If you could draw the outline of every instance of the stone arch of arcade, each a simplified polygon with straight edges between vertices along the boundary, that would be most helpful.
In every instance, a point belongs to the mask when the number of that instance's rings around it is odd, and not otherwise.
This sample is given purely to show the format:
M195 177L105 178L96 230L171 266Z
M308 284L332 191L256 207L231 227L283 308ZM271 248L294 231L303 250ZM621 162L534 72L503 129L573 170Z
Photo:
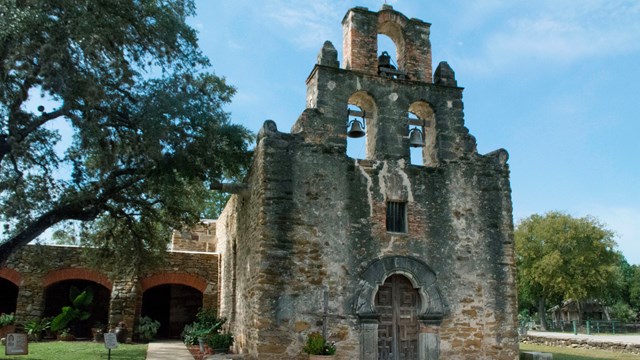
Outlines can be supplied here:
M90 328L99 323L105 325L108 321L108 316L112 287L112 283L107 276L91 269L85 268L64 268L48 272L42 279L42 286L44 290L44 303L43 316L48 317L52 317L59 314L63 306L71 305L69 297L72 288L74 287L81 291L89 288L93 293L93 299L87 310L91 315L87 320L75 322L70 324L72 332L76 337L90 337Z
M147 316L160 322L161 326L158 332L158 337L176 338L180 336L185 325L193 322L198 311L205 304L204 297L208 285L206 280L194 275L183 273L160 273L142 279L141 284L142 300L140 304L140 316Z
M112 284L107 276L91 269L85 268L65 268L51 271L44 276L43 281L43 287L47 287L55 283L67 280L88 280L97 283L110 290L112 289Z
M360 287L354 305L355 314L359 317L363 329L361 333L362 359L379 359L379 325L385 321L381 319L381 313L376 305L378 292L384 286L388 286L387 280L398 278L398 275L406 279L417 293L418 298L416 302L415 316L417 320L417 360L439 359L439 328L446 310L442 297L438 288L435 274L431 268L420 260L404 256L388 256L373 261L362 273Z
M0 268L0 313L15 313L17 305L18 293L22 280L22 276L16 270L9 268Z

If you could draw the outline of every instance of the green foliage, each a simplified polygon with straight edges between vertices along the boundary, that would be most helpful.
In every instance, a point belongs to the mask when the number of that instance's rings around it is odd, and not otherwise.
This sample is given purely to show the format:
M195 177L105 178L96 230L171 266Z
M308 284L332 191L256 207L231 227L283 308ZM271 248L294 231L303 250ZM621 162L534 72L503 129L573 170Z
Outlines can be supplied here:
M224 208L229 199L232 194L216 191L211 191L205 198L205 208L202 215L202 218L207 219L217 219Z
M335 344L327 342L325 338L321 334L317 332L313 332L308 336L306 344L303 348L304 352L311 355L334 355L336 352Z
M194 345L198 344L198 338L206 339L215 334L219 334L222 327L226 322L226 318L218 318L217 313L215 309L210 308L208 309L201 309L196 316L197 320L193 323L189 324L184 327L182 335L184 343L188 345Z
M26 332L29 339L35 341L39 341L41 338L43 332L50 328L51 324L51 320L47 318L42 318L44 319L32 320L24 324L25 333Z
M233 343L234 339L231 333L225 332L219 332L221 333L216 333L208 335L204 338L207 345L213 349L223 349L227 350Z
M610 315L612 319L617 320L623 322L632 322L636 320L637 312L632 309L628 304L622 301L620 301L610 307Z
M557 303L561 300L574 299L581 301L589 299L602 299L617 291L620 281L620 273L618 269L619 255L614 249L616 245L613 239L613 233L592 217L574 218L561 212L549 212L543 216L533 215L519 223L515 232L515 239L517 258L519 295L525 306L540 299L547 299Z
M14 324L15 320L15 317L13 313L5 314L7 313L4 313L0 314L0 328L5 326Z
M629 303L636 311L640 311L640 265L633 265L632 269L632 273L629 280Z
M75 321L85 321L92 315L87 309L91 304L93 300L93 290L89 287L85 288L85 291L80 291L76 286L71 286L70 290L69 299L72 305L62 307L62 312L51 321L51 331L61 331L66 328L71 323Z
M150 317L145 316L140 319L138 326L137 331L142 341L149 341L153 339L157 333L157 332L161 325L159 321L151 319Z
M250 159L248 145L253 137L245 127L230 124L229 115L223 109L236 91L224 79L208 71L209 61L198 48L196 31L185 22L195 11L193 0L89 2L34 0L28 2L10 0L0 2L0 79L0 219L5 227L0 240L0 264L14 251L34 239L51 226L69 221L87 222L79 237L60 237L60 241L93 245L100 250L97 256L123 257L129 262L157 255L169 240L169 228L179 229L196 223L205 209L209 184L242 174Z

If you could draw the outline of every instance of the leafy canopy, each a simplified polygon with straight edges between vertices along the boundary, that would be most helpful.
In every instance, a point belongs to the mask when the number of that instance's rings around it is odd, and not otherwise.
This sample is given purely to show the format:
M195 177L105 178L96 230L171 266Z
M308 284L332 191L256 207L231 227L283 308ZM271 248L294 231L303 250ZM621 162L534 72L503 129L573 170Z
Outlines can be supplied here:
M0 263L4 262L12 252L34 239L51 226L73 219L85 223L82 240L102 248L109 254L125 256L142 255L162 248L169 239L168 229L195 223L203 211L209 183L241 174L249 159L247 148L252 135L244 127L231 124L223 107L236 91L224 79L206 71L210 63L198 48L196 33L184 20L195 12L193 0L5 0L0 3L0 176L0 220L4 226L0 246Z
M515 231L517 258L519 292L524 299L538 298L567 300L572 299L580 301L591 299L602 299L614 290L610 286L619 283L619 266L620 256L615 250L616 243L613 239L614 234L592 217L575 218L560 212L549 212L543 216L535 214L520 222Z

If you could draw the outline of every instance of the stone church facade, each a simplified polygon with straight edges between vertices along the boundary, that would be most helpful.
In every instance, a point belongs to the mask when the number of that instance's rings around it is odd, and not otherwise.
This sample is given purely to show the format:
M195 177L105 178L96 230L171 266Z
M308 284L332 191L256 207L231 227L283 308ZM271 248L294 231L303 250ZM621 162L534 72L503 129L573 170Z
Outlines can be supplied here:
M82 279L107 288L108 323L125 322L131 329L144 311L144 295L151 289L170 284L197 290L201 304L218 308L235 337L234 350L251 359L307 359L302 349L309 333L324 332L337 346L336 359L492 359L516 359L518 355L517 314L512 212L507 151L501 149L484 155L477 152L475 139L464 125L462 93L453 71L445 61L433 71L431 62L430 23L404 16L386 4L378 13L359 6L348 11L343 20L342 67L333 44L326 41L307 80L306 107L289 133L280 132L275 121L267 120L258 135L253 162L244 184L227 187L235 192L217 222L210 222L199 234L174 234L173 249L164 267L146 272L104 272L86 267L72 249L30 247L12 257L5 268L0 269L0 280L16 286L16 315L20 320L43 317L45 288L62 281ZM397 66L378 53L378 33L390 37L396 45ZM347 156L348 136L366 136L366 154L362 160ZM51 260L45 267L28 263L36 250ZM422 149L422 164L412 165L410 147Z
M336 341L338 359L512 359L518 358L517 317L512 212L507 151L501 149L483 156L477 152L475 139L464 125L462 93L452 69L443 61L432 75L430 23L408 18L386 5L378 12L353 7L343 19L343 67L339 66L336 49L326 41L307 80L307 106L289 133L279 132L276 123L268 119L259 133L252 166L242 193L234 195L218 221L218 250L221 256L220 312L229 319L236 341L235 349L256 359L306 358L300 352L308 333L324 329L330 341ZM366 158L357 160L346 155L348 125L358 122L358 135L366 134ZM390 36L397 48L397 69L377 54L377 34ZM410 165L410 145L423 145L423 165ZM417 138L409 133L414 127L419 130Z

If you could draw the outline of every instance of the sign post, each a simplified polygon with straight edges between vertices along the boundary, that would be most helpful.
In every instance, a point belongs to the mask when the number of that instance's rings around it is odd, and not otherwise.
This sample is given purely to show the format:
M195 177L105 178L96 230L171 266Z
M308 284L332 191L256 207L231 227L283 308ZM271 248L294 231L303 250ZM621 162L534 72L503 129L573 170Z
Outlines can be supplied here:
M28 355L28 341L27 334L13 333L8 333L6 339L5 355Z
M111 349L116 349L118 346L117 338L115 333L105 333L104 336L104 342L105 346L108 350L108 359L110 360L111 358Z

